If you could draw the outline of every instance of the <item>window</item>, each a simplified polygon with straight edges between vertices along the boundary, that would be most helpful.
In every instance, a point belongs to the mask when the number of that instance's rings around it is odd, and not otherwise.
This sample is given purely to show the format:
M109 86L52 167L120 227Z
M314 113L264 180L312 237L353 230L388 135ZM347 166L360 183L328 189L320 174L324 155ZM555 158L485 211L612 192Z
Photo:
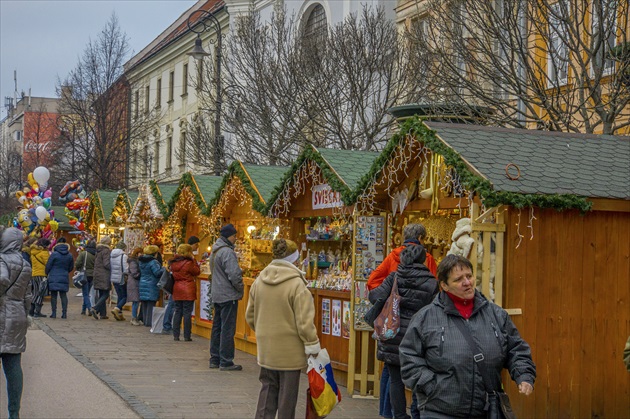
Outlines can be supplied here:
M203 87L203 60L198 60L197 63L197 84L196 89L197 91L201 91Z
M182 96L187 95L188 91L188 65L187 63L183 65L182 84Z
M303 34L303 39L315 43L326 38L327 32L327 21L325 11L321 4L316 4L311 10L305 22Z
M143 160L145 164L143 166L142 174L143 178L147 179L150 171L151 159L149 155L148 147L148 140L146 137L144 142L147 146L143 148Z
M159 168L160 148L160 142L158 137L156 136L155 142L154 145L154 157L153 166L154 176L158 176L159 172Z
M14 141L21 141L22 139L22 131L18 130L14 132Z
M147 85L145 88L145 114L147 114L148 115L150 111L150 86Z
M615 47L617 39L616 35L617 27L617 6L618 0L602 0L598 1L594 1L592 5L592 41L591 48L593 52L593 64L592 68L593 72L601 71L605 75L609 74L614 70L615 62L609 55L611 49Z
M161 106L161 98L162 82L161 78L157 80L156 99L156 107L159 109Z
M171 71L169 75L169 90L168 103L173 102L174 96L174 85L175 75L174 71Z
M136 90L134 94L134 119L138 119L139 113L139 90Z
M172 148L173 138L172 131L169 131L168 136L167 134L166 151L166 164L165 168L170 171L172 164Z
M130 172L131 181L134 182L138 177L138 150L134 148L132 155L131 165Z
M186 162L186 153L187 149L186 145L187 139L187 132L186 130L182 130L180 134L180 142L179 146L180 152L179 150L180 158L180 166L185 166Z
M567 45L563 42L567 35L567 25L566 20L568 19L569 7L565 0L562 0L550 6L548 11L549 13L548 20L549 28L547 74L548 80L550 87L564 85L568 82L568 69L569 51Z

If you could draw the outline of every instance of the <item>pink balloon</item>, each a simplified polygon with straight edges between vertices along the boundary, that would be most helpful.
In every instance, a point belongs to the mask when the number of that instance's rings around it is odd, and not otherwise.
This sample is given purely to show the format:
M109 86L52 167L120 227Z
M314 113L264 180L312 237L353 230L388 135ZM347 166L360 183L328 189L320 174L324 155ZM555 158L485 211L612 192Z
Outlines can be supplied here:
M44 198L48 198L52 196L52 188L50 188L45 191L43 196Z

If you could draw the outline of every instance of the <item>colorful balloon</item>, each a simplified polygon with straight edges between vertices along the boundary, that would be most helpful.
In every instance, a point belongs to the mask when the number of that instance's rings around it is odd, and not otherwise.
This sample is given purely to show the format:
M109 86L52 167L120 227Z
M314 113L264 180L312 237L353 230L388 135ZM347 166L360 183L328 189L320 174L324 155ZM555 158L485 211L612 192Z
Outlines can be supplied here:
M38 206L35 211L36 216L39 221L42 221L46 219L46 217L48 217L50 216L47 210L47 209L42 206Z
M33 177L36 182L42 184L47 183L50 177L50 173L48 169L46 167L40 166L36 168L35 168L33 172Z

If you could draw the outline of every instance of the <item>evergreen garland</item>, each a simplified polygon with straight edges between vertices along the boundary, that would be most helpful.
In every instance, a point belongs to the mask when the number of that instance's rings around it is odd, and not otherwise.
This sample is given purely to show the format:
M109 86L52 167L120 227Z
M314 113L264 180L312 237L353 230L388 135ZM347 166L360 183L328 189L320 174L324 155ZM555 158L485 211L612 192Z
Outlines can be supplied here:
M573 194L526 194L504 191L495 191L489 181L473 174L459 154L442 142L436 135L435 131L428 128L418 116L414 116L401 124L399 132L395 134L386 146L384 150L371 167L369 173L362 177L358 187L353 191L352 202L356 201L387 163L398 145L403 145L408 135L423 143L430 151L442 155L446 165L453 167L459 176L463 185L469 190L478 195L486 207L494 207L502 204L512 206L516 208L534 207L543 208L552 208L559 211L571 209L578 209L583 213L591 210L593 204L584 197Z
M265 204L261 199L258 193L250 181L249 177L245 171L242 165L239 161L234 161L229 167L213 199L208 204L204 215L209 216L214 206L218 203L221 198L221 196L227 185L233 176L238 176L240 179L243 186L246 191L252 198L252 208L261 214L265 209Z
M195 198L195 202L201 214L205 213L207 209L206 204L191 173L186 171L182 176L179 183L178 187L168 204L168 212L169 216L173 211L182 191L185 187L189 187L190 192L192 193Z
M160 192L156 181L150 179L149 184L151 192L156 202L158 209L162 215L164 219L168 219L170 213L169 208L165 205L164 201Z

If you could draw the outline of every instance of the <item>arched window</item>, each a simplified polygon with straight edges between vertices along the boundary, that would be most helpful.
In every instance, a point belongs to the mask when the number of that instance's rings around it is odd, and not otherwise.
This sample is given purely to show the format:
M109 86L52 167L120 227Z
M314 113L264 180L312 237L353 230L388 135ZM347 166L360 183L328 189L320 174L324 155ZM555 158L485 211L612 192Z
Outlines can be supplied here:
M305 21L303 35L304 40L310 43L315 43L324 39L327 34L327 22L325 10L321 4L317 4L308 12L308 16Z

